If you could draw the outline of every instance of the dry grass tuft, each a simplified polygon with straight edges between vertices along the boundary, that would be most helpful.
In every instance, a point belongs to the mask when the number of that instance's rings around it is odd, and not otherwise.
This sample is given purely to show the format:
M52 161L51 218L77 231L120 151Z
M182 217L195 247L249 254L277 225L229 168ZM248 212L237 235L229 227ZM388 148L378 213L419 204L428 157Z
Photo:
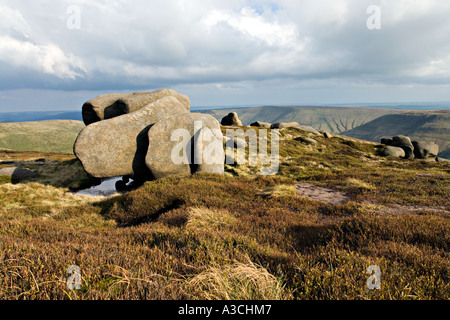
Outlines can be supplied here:
M265 189L257 194L258 195L264 198L270 198L268 199L288 196L294 196L298 193L294 186L288 185L275 185L277 186L270 187L266 189Z
M188 208L188 220L186 226L188 229L195 230L216 230L224 227L228 227L235 223L236 219L230 215L230 213L225 210L212 209L197 207L195 208Z
M213 300L280 300L287 299L292 295L286 291L280 281L264 268L255 264L249 260L245 263L237 262L231 265L221 266L212 266L189 281L188 286L193 292L195 297L202 299Z
M349 187L354 187L366 190L375 190L376 188L376 186L370 183L354 178L350 178L346 180L345 181L343 184Z

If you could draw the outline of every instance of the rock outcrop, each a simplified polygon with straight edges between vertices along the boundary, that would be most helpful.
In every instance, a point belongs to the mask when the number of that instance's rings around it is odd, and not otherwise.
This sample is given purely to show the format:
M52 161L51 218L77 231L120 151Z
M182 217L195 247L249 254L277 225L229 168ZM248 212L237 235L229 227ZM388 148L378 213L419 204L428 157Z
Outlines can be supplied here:
M148 151L144 161L155 179L162 178L173 175L187 175L199 172L206 172L224 174L224 164L223 137L219 124L215 118L209 115L197 113L192 113L169 117L156 123L148 131Z
M431 142L419 141L413 141L408 137L403 135L399 135L392 138L382 138L381 143L385 146L380 154L383 156L387 156L396 157L407 159L422 159L437 158L439 151L439 146L435 143ZM403 152L399 151L400 148Z
M90 124L82 130L74 144L74 153L81 162L86 172L97 178L103 178L130 175L146 176L149 172L145 165L145 156L147 152L148 141L147 134L149 127L158 121L168 117L180 114L188 114L188 110L179 100L172 96L168 96L149 104L142 108L134 112Z
M271 124L266 122L257 121L252 123L251 122L250 126L257 127L265 129L269 129L271 128Z
M232 112L227 115L228 116L223 117L221 121L221 125L226 126L242 126L242 124L241 119L240 121L236 112Z
M283 122L278 122L271 125L271 129L275 129L292 128L300 129L300 130L315 134L315 135L322 136L322 134L311 126L300 125L299 123L295 122L287 122L289 123Z
M216 119L209 115L197 113L190 113L190 103L189 98L170 89L164 89L153 92L137 92L130 94L113 94L99 96L83 104L83 117L87 125L79 134L74 145L74 152L88 174L96 178L124 177L115 184L118 191L126 191L129 178L133 179L132 185L142 181L156 179L174 175L186 175L198 172L204 172L224 174L224 162L223 137L219 123Z
M300 126L300 124L296 122L288 122L290 123L282 122L278 122L271 125L271 129L276 129L291 128L295 128Z
M381 153L382 156L400 158L404 158L405 156L405 152L402 148L398 147L391 146L387 145L383 150Z
M393 137L392 141L391 146L398 147L402 148L405 152L405 159L414 159L414 147L409 137L403 136L404 135L401 135Z
M128 94L119 94L121 93L101 95L88 101L83 105L82 110L83 121L87 125L103 120L110 119L122 115L134 112L149 104L162 98L170 96L175 97L189 112L190 108L190 101L188 97L170 89L163 89L152 92L136 92Z
M35 173L36 172L30 170L17 167L8 167L0 169L0 176L8 176L8 177L20 179L25 178L35 178L39 177L39 174Z
M437 157L437 156L439 152L439 146L435 143L431 142L419 141L412 141L412 143L414 147L414 154L417 159L422 159L433 158Z

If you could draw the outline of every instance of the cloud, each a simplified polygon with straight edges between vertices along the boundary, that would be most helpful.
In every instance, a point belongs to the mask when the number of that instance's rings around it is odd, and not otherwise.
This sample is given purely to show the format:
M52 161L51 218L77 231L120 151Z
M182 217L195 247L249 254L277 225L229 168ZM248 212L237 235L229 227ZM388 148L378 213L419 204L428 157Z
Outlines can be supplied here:
M450 83L450 2L438 0L329 0L278 0L270 1L242 0L220 1L194 0L187 1L163 0L147 1L65 0L61 1L41 0L31 1L17 0L0 4L0 83L10 89L97 90L121 90L176 86L214 88L239 88L250 91L260 83L270 81L281 86L297 86L301 83L321 81L326 86L347 83L349 88L355 85L384 85L439 84L446 85ZM382 30L368 30L366 26L368 5L381 5ZM80 8L80 29L67 29L68 6ZM226 91L236 93L238 89Z
M35 36L33 30L19 11L0 5L0 11L1 31L0 38L0 62L6 63L11 69L19 68L28 69L35 72L52 75L58 78L65 79L74 79L82 76L82 72L86 71L83 67L82 59L77 57L72 54L66 53L56 44L46 41L40 44L39 37Z

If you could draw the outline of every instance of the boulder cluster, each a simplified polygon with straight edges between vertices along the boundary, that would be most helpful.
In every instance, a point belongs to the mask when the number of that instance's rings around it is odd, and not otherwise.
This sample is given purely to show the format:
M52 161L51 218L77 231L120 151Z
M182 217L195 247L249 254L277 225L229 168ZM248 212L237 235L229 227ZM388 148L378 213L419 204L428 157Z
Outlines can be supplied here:
M383 156L387 156L406 159L422 159L437 158L439 151L439 146L435 143L431 142L419 141L413 141L408 137L403 135L399 135L392 138L385 138L381 139L381 143L385 146L381 153Z
M257 121L250 124L251 127L257 127L263 129L278 129L291 128L295 128L321 136L324 135L318 131L310 126L301 125L296 122L279 122L271 124L266 122ZM221 125L226 126L242 126L242 123L238 116L236 112L230 112L227 116L223 117L221 121ZM332 137L331 133L327 133L327 137Z
M96 178L124 177L119 186L125 186L131 177L135 182L156 179L174 175L187 175L199 172L224 173L224 163L194 163L193 158L195 152L202 151L205 146L200 139L196 139L203 130L210 129L213 133L212 137L208 136L210 142L218 141L222 145L223 138L218 121L213 116L197 113L190 113L190 101L188 97L169 89L164 89L152 92L138 92L127 94L108 94L99 96L83 104L82 111L83 120L86 126L79 134L74 145L74 153L81 162L86 172ZM182 154L189 158L184 161L173 162L173 152L175 148ZM179 136L173 134L177 132L187 133L188 137L180 142Z

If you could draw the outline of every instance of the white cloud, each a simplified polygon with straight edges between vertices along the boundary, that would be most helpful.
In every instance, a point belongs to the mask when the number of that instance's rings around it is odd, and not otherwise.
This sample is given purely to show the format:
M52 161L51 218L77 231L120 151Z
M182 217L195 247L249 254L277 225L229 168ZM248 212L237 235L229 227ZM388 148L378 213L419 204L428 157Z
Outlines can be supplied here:
M1 26L0 39L0 62L5 63L14 68L25 68L45 74L49 74L64 79L74 79L81 76L85 70L81 59L71 54L67 54L56 44L46 41L42 43L38 43L39 36L35 36L32 29L20 12L2 5L0 8L0 22Z
M74 79L81 76L80 72L76 70L84 71L82 63L80 59L72 55L67 55L57 46L52 44L38 45L32 43L28 41L21 41L0 35L0 61L7 61L10 66L27 68L47 74L53 75L59 78L65 78Z
M0 4L0 82L11 88L22 88L25 84L36 88L41 87L102 90L106 88L113 90L167 86L190 86L211 84L213 88L240 88L251 92L251 83L281 79L276 85L295 86L299 83L321 81L326 85L364 83L450 83L450 42L450 2L441 0L261 0L238 0L222 1L200 0L107 1L69 0L56 1L46 0L17 0ZM367 7L377 3L382 7L382 29L374 31L366 29ZM69 30L66 25L67 8L72 5L79 6L81 15L81 30ZM22 71L16 82L7 81L9 77Z
M289 48L295 48L297 45L298 34L297 33L296 26L292 23L280 24L275 18L274 21L269 21L264 17L258 14L252 9L248 7L244 7L239 14L235 14L228 12L214 10L210 13L202 20L209 28L210 33L214 32L214 27L218 24L222 22L226 23L243 34L251 40L261 41L270 46L279 46Z

